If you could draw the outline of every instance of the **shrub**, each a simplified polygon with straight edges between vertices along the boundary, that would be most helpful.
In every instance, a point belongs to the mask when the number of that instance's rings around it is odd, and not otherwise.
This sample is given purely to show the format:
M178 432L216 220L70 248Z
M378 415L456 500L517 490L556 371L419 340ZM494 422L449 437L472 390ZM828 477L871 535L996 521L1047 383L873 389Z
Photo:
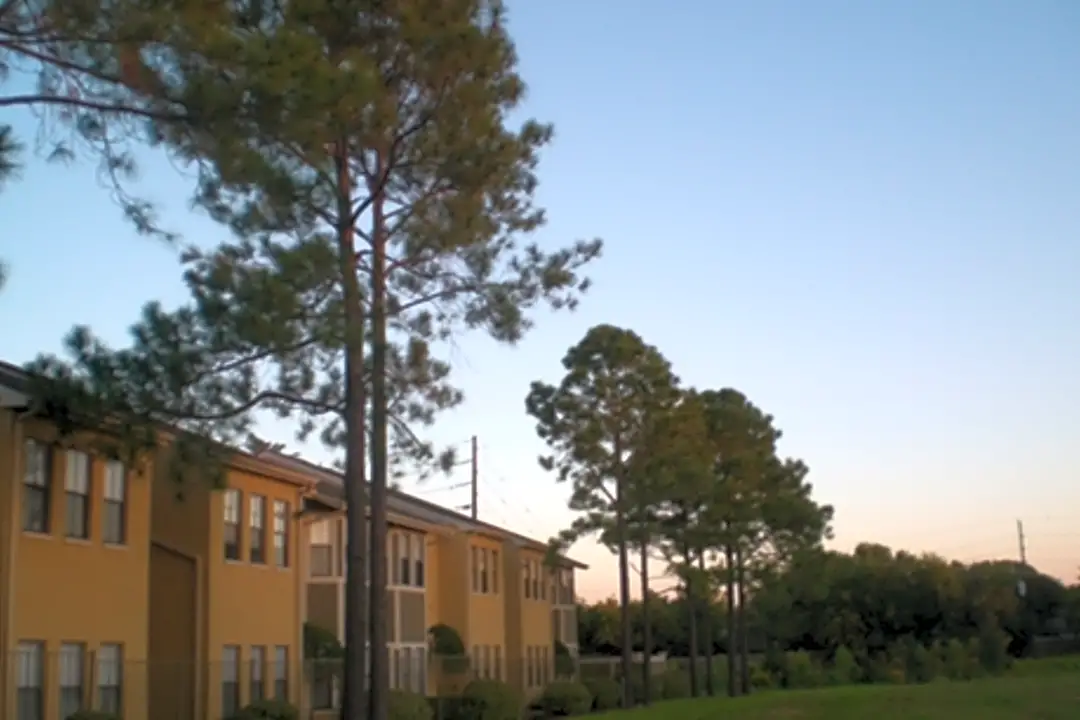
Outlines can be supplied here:
M303 626L303 633L304 655L306 659L317 659L340 658L344 656L344 649L334 633L322 627L306 621Z
M915 643L908 647L908 656L906 660L906 677L909 682L922 683L928 683L934 681L941 673L941 661L938 655L919 643Z
M660 696L664 699L676 699L685 698L690 696L690 688L689 677L686 672L675 670L668 670L659 677Z
M463 709L464 703L463 698L456 696L440 696L427 699L434 720L462 720L465 716Z
M522 700L511 686L503 682L495 680L474 680L467 685L462 693L461 720L519 720L523 705Z
M784 686L788 688L809 688L816 687L822 684L822 676L821 669L809 653L802 651L787 653L784 665Z
M836 685L844 685L858 683L862 678L862 671L852 651L845 646L841 646L835 651L827 673L828 683Z
M984 626L974 642L973 652L969 652L969 656L977 658L979 667L990 675L999 675L1007 670L1010 663L1010 658L1007 651L1009 640L1007 636L994 626Z
M593 704L593 697L586 685L576 681L556 680L547 685L544 689L538 701L538 705L545 715L563 717L581 715L589 712Z
M566 645L560 641L556 641L554 645L554 670L557 676L562 677L570 677L574 675L576 670L576 664L573 656Z
M967 649L960 640L954 638L938 646L938 653L941 660L943 673L948 679L956 681L972 679L972 663Z
M392 720L433 720L433 711L425 696L416 693L398 690L391 690L388 699L388 717Z
M119 716L102 711L90 710L79 710L69 716L66 720L120 720Z
M451 626L440 623L429 628L428 633L432 654L441 658L442 669L448 673L465 673L470 667L469 658L460 634Z
M757 664L752 664L750 668L750 683L752 688L756 690L761 690L773 688L776 683L775 679L764 666ZM718 687L725 688L727 683L727 679L725 674L723 681L718 684Z
M240 710L231 720L298 720L299 716L298 710L287 702L272 700L264 700L251 703Z
M592 698L592 708L598 711L610 710L618 708L621 700L619 683L610 677L595 677L586 679L582 682L588 690Z

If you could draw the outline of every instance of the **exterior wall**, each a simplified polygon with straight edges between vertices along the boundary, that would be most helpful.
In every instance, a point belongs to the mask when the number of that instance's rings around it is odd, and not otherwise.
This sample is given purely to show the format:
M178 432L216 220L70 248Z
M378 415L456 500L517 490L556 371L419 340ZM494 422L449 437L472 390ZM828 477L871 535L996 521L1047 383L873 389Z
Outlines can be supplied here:
M462 636L471 658L471 667L475 676L487 678L508 679L513 658L507 657L505 610L506 579L503 570L504 547L501 541L481 535L472 535L469 542L468 583L468 632Z
M46 718L59 715L59 653L62 642L82 644L85 675L93 679L94 659L102 645L120 645L123 674L121 700L125 717L134 720L147 717L147 644L149 569L150 503L153 467L149 461L139 468L128 468L125 477L124 542L110 545L102 541L105 465L103 459L90 452L88 538L80 539L65 538L65 490L66 454L50 424L37 419L20 422L25 437L20 439L8 416L4 424L2 486L7 500L4 506L8 539L5 648L7 685L15 680L10 661L19 641L43 643L45 655L43 682ZM40 533L23 532L21 524L25 438L37 439L50 449L48 529ZM64 440L66 446L92 451L91 439L77 437ZM14 693L9 689L4 698L8 704L0 715L14 717ZM91 703L98 702L98 690L87 681L84 692Z
M249 701L251 647L264 647L267 661L263 669L263 679L268 690L273 687L275 647L285 647L287 654L288 699L298 705L302 704L302 625L306 600L302 578L306 578L306 533L298 515L302 505L302 492L299 487L245 471L229 469L227 487L241 492L240 521L240 560L226 560L224 556L224 492L210 492L206 507L209 528L206 570L209 599L206 610L207 624L203 663L207 669L206 690L206 710L210 718L221 714L223 654L226 646L240 647L239 690L241 707ZM248 524L252 494L266 497L267 503L265 544L266 564L250 563ZM288 502L287 531L287 568L275 567L273 544L273 501Z
M523 548L520 553L521 578L518 587L521 597L521 612L519 619L522 629L521 633L520 670L518 676L523 692L530 697L539 692L554 676L553 668L552 589L549 570L545 565L544 554L534 549ZM525 584L528 579L530 585L527 592Z

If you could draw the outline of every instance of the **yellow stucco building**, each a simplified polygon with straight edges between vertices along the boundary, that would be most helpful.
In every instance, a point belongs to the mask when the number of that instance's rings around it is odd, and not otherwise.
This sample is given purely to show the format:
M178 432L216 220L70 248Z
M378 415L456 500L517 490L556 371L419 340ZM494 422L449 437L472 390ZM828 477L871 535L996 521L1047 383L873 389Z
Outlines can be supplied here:
M256 698L282 697L309 713L336 708L341 700L335 673L322 683L303 659L303 623L307 621L344 639L345 511L340 475L281 453L234 454L226 468L225 488L214 489L199 477L180 485L165 476L169 447L131 467L95 453L96 444L80 437L60 437L48 419L32 412L22 372L0 362L0 718L54 720L81 707L117 711L127 720L216 720ZM576 612L573 601L573 571L582 566L564 558L556 570L545 565L545 544L398 492L391 492L387 559L391 686L431 695L456 692L471 677L501 678L531 696L553 677L554 641L559 640L576 652ZM451 672L432 657L428 629L442 623L460 634L469 661Z

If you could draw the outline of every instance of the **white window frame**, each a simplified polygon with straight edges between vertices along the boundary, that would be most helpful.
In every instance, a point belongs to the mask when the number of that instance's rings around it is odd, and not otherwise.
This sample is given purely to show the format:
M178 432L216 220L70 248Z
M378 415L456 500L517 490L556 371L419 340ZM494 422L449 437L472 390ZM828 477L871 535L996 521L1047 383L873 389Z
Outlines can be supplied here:
M223 525L222 551L225 559L230 562L239 562L242 558L242 536L243 532L242 511L243 500L241 491L235 487L224 490L223 499L222 519ZM235 551L230 550L230 540L225 534L232 527L235 543Z
M21 500L23 504L21 523L23 532L46 534L51 533L52 497L52 487L50 449L45 443L34 439L26 439L24 446L24 460L25 464ZM30 492L41 493L42 503L40 523L29 521L27 497Z
M70 539L85 540L89 538L90 532L91 474L91 463L89 454L77 450L69 449L65 454L65 477L64 481L65 497L65 536ZM82 526L81 533L72 533L72 521L71 502L73 497L78 498L81 503L80 513Z
M124 650L122 644L101 644L96 653L97 677L97 709L114 715L121 716L123 711L124 679L123 664ZM106 692L116 692L115 703L106 702Z
M124 545L127 541L128 488L127 467L121 462L117 460L109 460L105 466L103 489L102 532L104 542L111 545ZM108 507L119 508L116 528L110 528Z
M43 720L45 711L45 654L44 643L40 641L20 641L17 646L16 691L16 720Z

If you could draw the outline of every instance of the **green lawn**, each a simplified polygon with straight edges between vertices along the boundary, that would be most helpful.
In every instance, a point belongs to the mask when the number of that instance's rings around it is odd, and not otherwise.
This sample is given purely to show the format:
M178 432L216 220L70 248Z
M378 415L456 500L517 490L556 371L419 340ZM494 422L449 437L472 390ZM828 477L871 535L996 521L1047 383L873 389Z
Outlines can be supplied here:
M941 682L925 685L907 685L855 686L803 691L768 692L741 699L714 698L663 702L652 707L601 715L606 720L851 720L1080 720L1080 662L1073 658L1067 660L1023 662L1008 676L962 683Z

